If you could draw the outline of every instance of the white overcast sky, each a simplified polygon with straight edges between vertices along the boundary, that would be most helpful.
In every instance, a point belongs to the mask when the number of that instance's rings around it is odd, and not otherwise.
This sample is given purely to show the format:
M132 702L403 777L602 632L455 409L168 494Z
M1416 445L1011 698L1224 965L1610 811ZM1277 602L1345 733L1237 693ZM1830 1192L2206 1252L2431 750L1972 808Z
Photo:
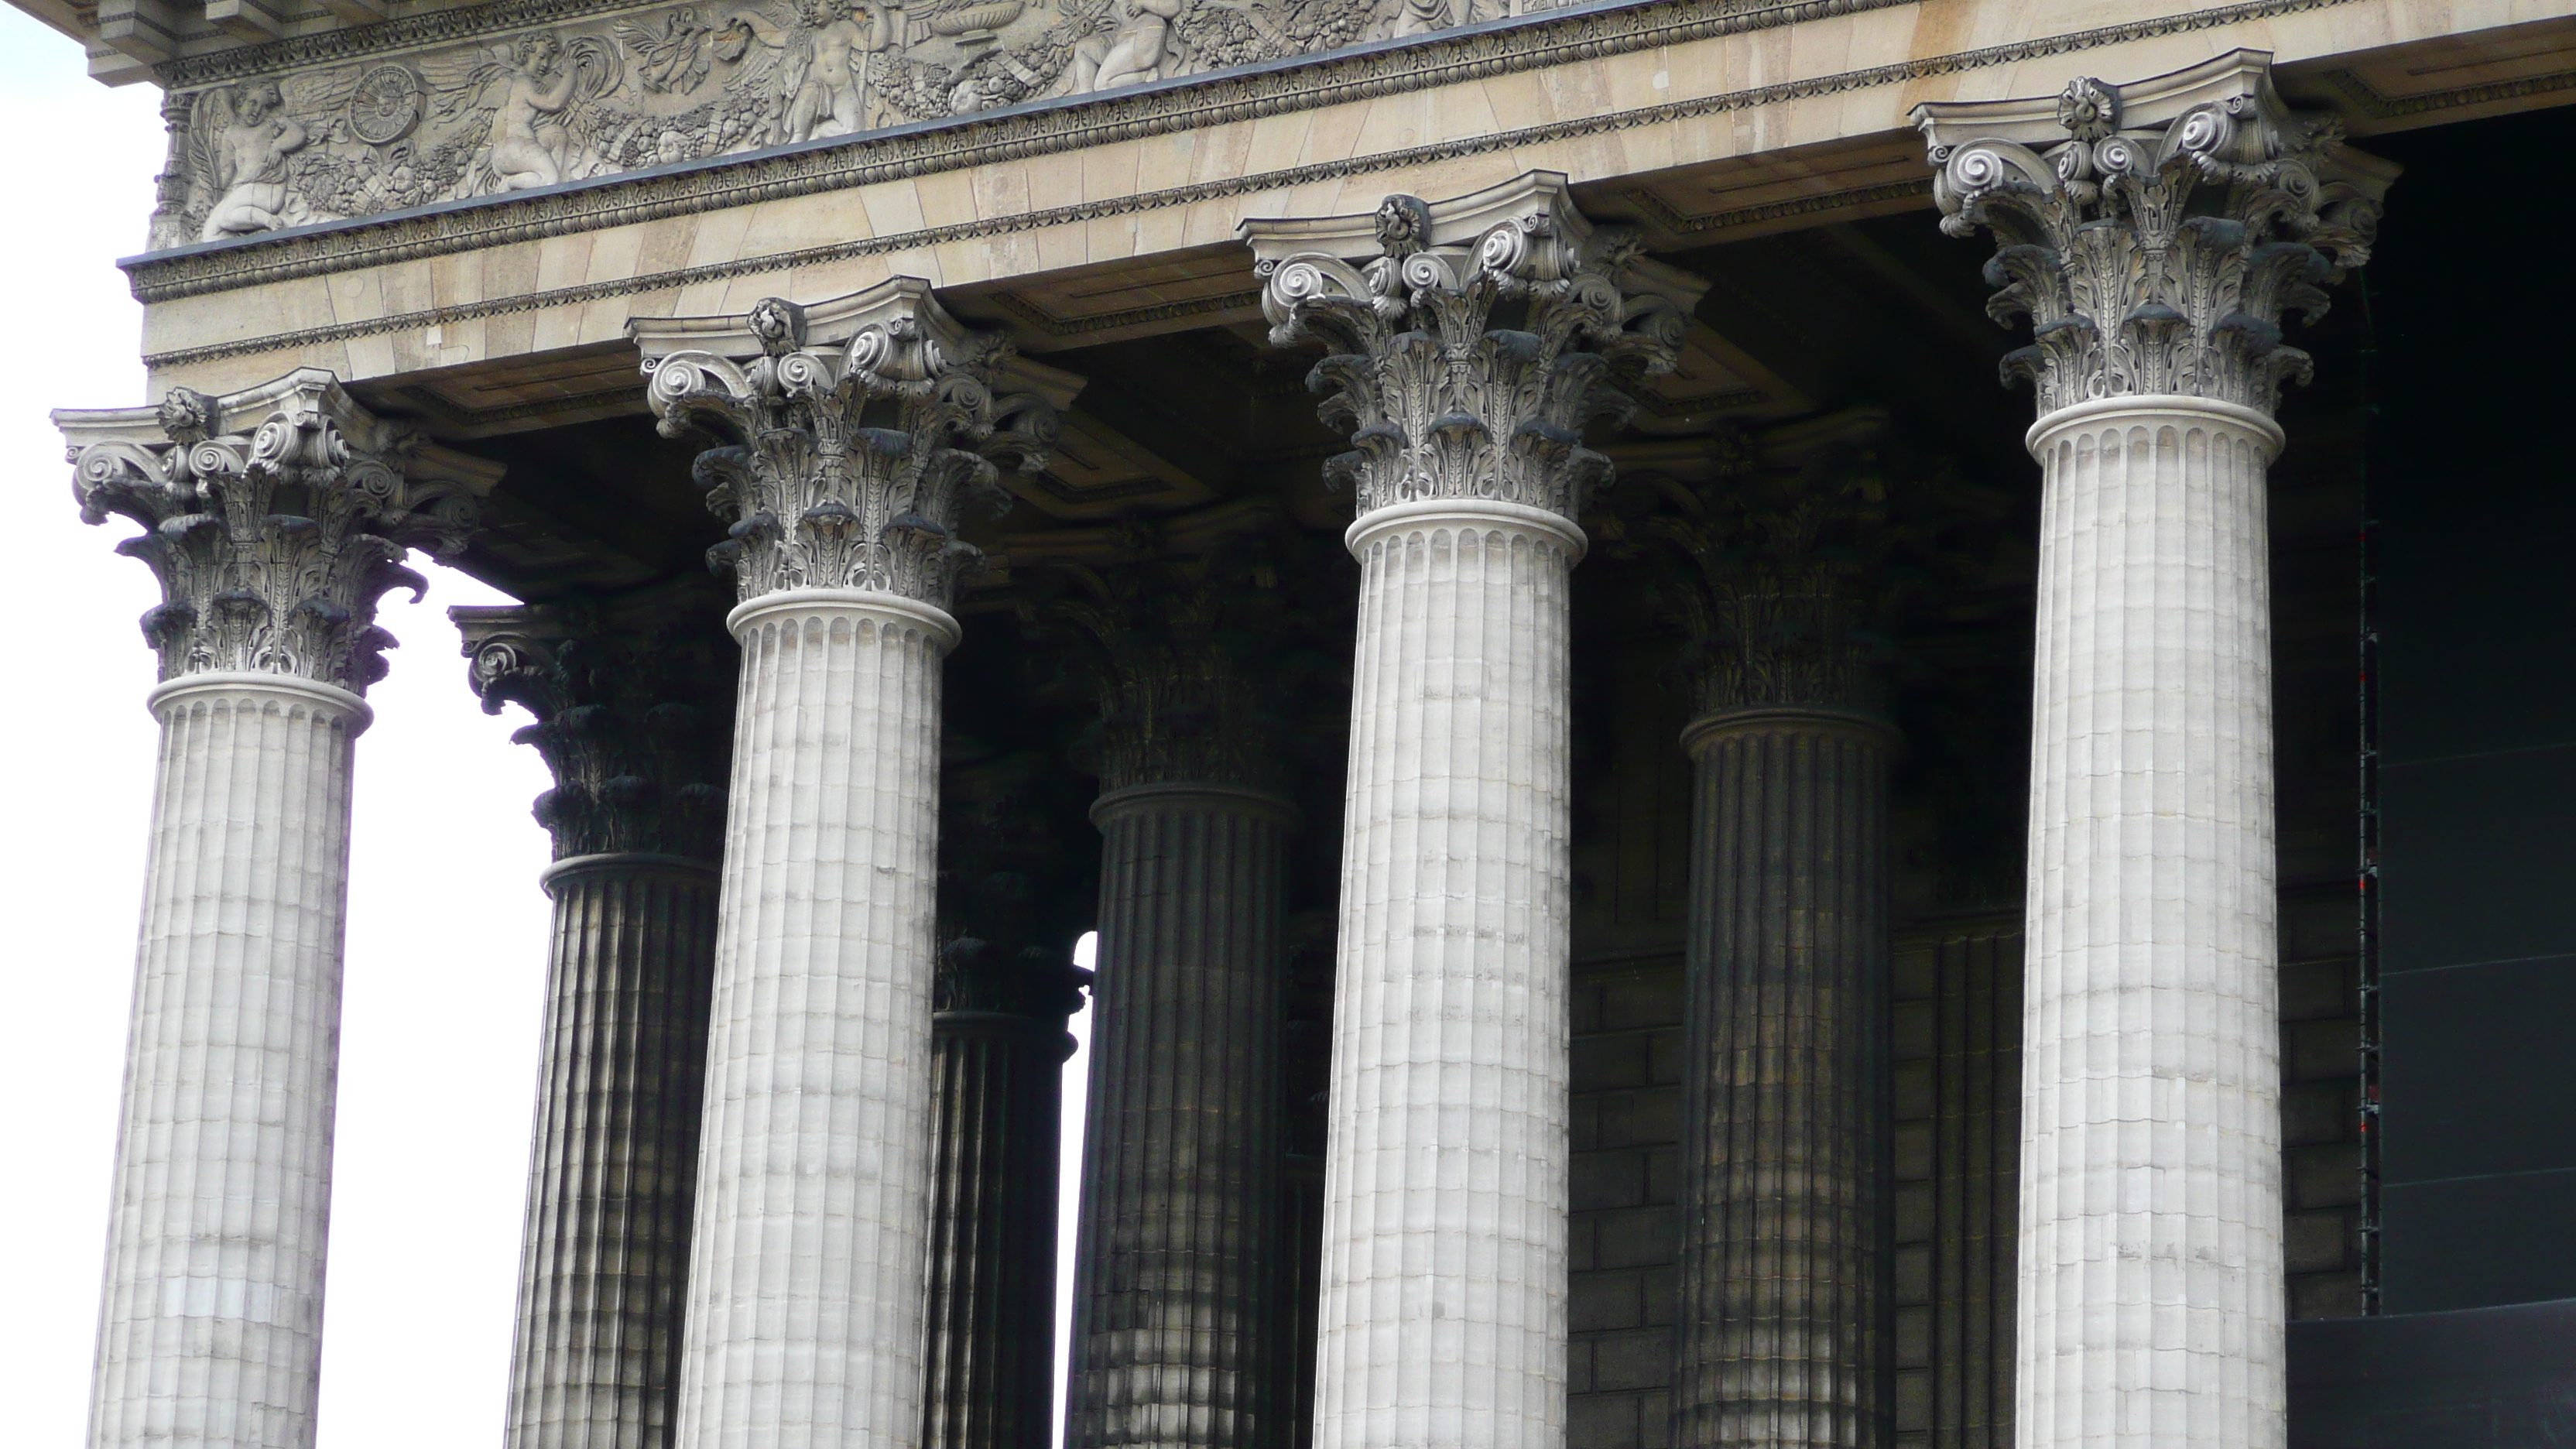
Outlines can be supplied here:
M0 700L0 1093L7 1137L0 1202L0 1439L32 1449L70 1449L84 1430L156 729L142 707L154 668L135 621L157 598L147 569L111 551L130 524L80 525L49 409L146 402L138 353L140 314L111 260L141 249L164 146L155 87L105 88L85 78L80 48L13 9L0 6L0 133L16 137L0 257L10 301L0 359L0 479L12 528L0 599L17 657ZM381 621L401 641L359 752L319 1449L460 1449L499 1444L541 1003L546 904L534 881L549 852L527 807L548 782L534 753L507 740L525 716L485 717L467 690L446 606L508 601L464 576L436 568L427 600L388 599Z

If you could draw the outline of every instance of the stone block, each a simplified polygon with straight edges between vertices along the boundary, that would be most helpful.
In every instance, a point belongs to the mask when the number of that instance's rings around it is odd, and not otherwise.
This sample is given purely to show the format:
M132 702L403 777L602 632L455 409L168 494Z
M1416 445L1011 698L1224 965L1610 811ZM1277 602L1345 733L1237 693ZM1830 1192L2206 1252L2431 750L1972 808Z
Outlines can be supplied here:
M1683 975L1678 969L1614 978L1600 985L1600 1030L1613 1031L1670 1027L1683 1021Z
M1927 1119L1934 1115L1937 1103L1935 1064L1930 1060L1898 1062L1891 1071L1892 1114L1895 1121Z
M1928 1367L1931 1361L1933 1332L1932 1309L1928 1306L1901 1307L1895 1312L1892 1346L1894 1366L1900 1370Z
M2352 1242L2351 1214L2341 1208L2287 1211L2284 1216L2284 1259L2287 1272L2294 1274L2335 1271L2349 1266Z
M1642 1206L1646 1201L1646 1149L1629 1149L1617 1151L1581 1153L1573 1159L1570 1175L1571 1201L1574 1212L1588 1212Z
M1666 1264L1674 1261L1677 1224L1673 1208L1657 1206L1619 1210L1585 1215L1596 1233L1591 1266L1606 1269Z
M1928 1180L1933 1174L1935 1136L1929 1122L1897 1123L1891 1134L1893 1144L1894 1176L1900 1182Z
M1647 1325L1643 1307L1645 1270L1625 1270L1617 1272L1570 1274L1568 1313L1568 1330L1577 1334L1636 1329Z
M1899 1185L1892 1195L1894 1238L1899 1243L1928 1242L1934 1237L1936 1209L1934 1186L1928 1182Z
M2347 1017L2323 1021L2285 1023L2282 1030L2282 1074L2284 1082L2302 1082L2322 1079L2354 1077L2358 1070L2358 1019Z
M2343 1143L2323 1146L2295 1148L2285 1153L2287 1204L2296 1209L2351 1206L2359 1203L2359 1144Z
M1600 1391L1662 1388L1670 1385L1673 1365L1673 1338L1669 1332L1647 1329L1599 1337L1592 1343L1593 1388Z
M2356 1133L2355 1097L2358 1079L2331 1079L2286 1086L2281 1095L2282 1139L2285 1147L2293 1148L2352 1141Z
M1891 1019L1891 1057L1898 1062L1930 1059L1935 1055L1937 1018L1934 1003L1924 1002L1899 1002L1893 1009Z
M1639 1438L1639 1396L1634 1394L1583 1394L1570 1395L1567 1405L1567 1449L1642 1449Z
M1577 1039L1572 1043L1570 1068L1573 1090L1579 1093L1646 1086L1651 1081L1651 1044L1644 1033L1603 1033Z
M2285 1022L2332 1019L2357 1014L2357 966L2351 957L2335 957L2330 959L2287 962L2279 969L2280 1016Z

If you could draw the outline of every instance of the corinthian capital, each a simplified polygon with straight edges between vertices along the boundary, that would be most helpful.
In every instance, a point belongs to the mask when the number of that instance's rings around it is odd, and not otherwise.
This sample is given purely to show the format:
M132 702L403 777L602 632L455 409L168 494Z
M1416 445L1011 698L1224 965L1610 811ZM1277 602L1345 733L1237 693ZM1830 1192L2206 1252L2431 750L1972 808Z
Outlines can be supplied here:
M469 681L489 714L515 702L535 718L512 737L539 750L556 781L533 810L552 835L557 858L615 852L651 853L714 861L720 853L732 733L736 647L722 626L723 606L714 584L657 588L622 595L525 606L451 608L469 663Z
M117 547L153 567L165 600L142 618L143 632L159 651L163 680L219 670L279 674L361 691L385 673L381 652L395 641L373 622L381 596L395 586L426 589L424 578L403 565L412 547L442 558L463 549L501 467L429 444L401 424L379 420L354 403L327 371L307 368L259 387L217 396L175 387L158 407L57 411L82 517L94 525L121 514L147 530Z
M1372 216L1244 221L1237 234L1253 248L1272 342L1284 348L1318 340L1331 350L1307 378L1327 424L1350 432L1355 450L1328 461L1327 474L1354 484L1359 513L1416 499L1490 499L1542 508L1571 519L1612 470L1606 457L1582 445L1585 427L1597 419L1623 420L1633 408L1621 382L1672 368L1703 283L1638 255L1636 236L1627 228L1595 226L1574 209L1562 175L1534 172L1498 187L1440 203L1389 195Z
M1987 228L1999 246L1985 273L1998 290L1987 308L2000 326L2027 314L2034 341L2004 359L2005 380L2032 378L2043 415L2074 403L2121 395L2189 395L2271 411L2283 380L2306 381L2310 358L2282 341L2281 318L2294 311L2312 324L2328 307L2325 289L2367 259L2394 165L2349 149L2336 118L2291 111L2271 86L2268 53L2241 50L2172 74L2124 86L2078 78L2054 101L1924 103L1913 114L1928 143L1944 231L1960 237Z
M999 469L1035 470L1043 464L1071 386L1050 387L1064 375L1015 360L1005 336L965 328L941 308L920 279L898 277L866 291L808 308L771 297L742 318L643 319L633 323L661 432L675 438L696 424L728 440L700 455L695 473L712 511L731 522L728 540L709 553L712 567L735 574L743 599L800 587L881 590L945 608L959 574L981 558L956 532L969 502L1007 506Z
M1104 794L1139 785L1183 783L1272 792L1284 789L1281 694L1296 663L1287 646L1296 634L1278 543L1264 534L1221 539L1200 556L1184 560L1163 558L1150 538L1139 539L1141 558L1102 572L1065 568L1066 589L1038 609L1084 642L1098 691L1102 734L1101 786Z

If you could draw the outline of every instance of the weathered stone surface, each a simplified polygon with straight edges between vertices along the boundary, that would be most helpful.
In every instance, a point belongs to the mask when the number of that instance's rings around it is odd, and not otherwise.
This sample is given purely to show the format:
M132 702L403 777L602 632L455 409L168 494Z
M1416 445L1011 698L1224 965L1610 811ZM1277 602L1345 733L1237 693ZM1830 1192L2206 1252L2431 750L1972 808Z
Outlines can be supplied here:
M2030 818L2016 1430L2027 1447L2096 1443L2116 1423L2177 1445L2270 1449L2286 1439L2270 582L2265 477L2284 437L2269 415L2283 380L2305 378L2307 358L2279 340L2284 311L2322 312L2325 285L2365 259L2392 168L2342 147L2340 128L2284 106L2260 58L2242 52L2130 87L2078 79L2055 101L1923 106L1948 231L1995 230L1995 317L2031 314L2035 341L2006 362L2038 387L2041 415L2027 440L2044 473Z

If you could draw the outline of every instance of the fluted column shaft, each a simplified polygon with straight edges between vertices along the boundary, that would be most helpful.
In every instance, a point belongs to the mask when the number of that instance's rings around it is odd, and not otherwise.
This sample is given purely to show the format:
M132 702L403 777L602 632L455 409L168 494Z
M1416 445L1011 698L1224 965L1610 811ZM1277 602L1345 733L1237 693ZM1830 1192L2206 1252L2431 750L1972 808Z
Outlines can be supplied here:
M1090 1071L1067 1440L1078 1446L1268 1446L1275 1424L1273 1355L1281 1353L1279 1175L1285 1101L1280 1076L1286 804L1242 787L1149 783L1111 791L1092 812L1103 833L1095 1027Z
M549 867L544 882L554 904L545 1039L531 1166L507 1437L511 1449L657 1449L668 1441L676 1392L705 1062L708 1002L717 923L717 871L711 862L626 851L570 857Z
M270 674L202 673L160 685L150 702L162 728L122 1108L90 1433L94 1448L299 1449L313 1442L322 1322L354 741L372 717L359 696L329 685Z
M1383 506L1354 523L1348 539L1362 567L1352 711L1327 1174L1316 1437L1319 1449L1445 1444L1548 1449L1564 1440L1568 1169L1569 771L1568 582L1583 536L1555 512L1499 502L1443 500Z
M1883 1291L1882 1158L1888 1146L1882 1019L1888 946L1886 733L1878 722L1841 710L1778 706L1730 711L1697 721L1684 737L1696 768L1691 867L1676 1412L1678 1442L1693 1449L1746 1446L1859 1446L1877 1444Z
M927 1332L928 1376L924 1443L934 1449L1047 1449L1051 1444L1056 1234L1062 1069L1071 1043L1060 1022L999 1011L949 1010L936 1013L933 1034L933 1115Z
M758 594L727 619L743 651L719 923L678 1442L696 1449L797 1449L897 1443L921 1425L941 661L958 634L944 610L887 592L842 588Z
M2030 1444L2150 1443L2259 1449L2282 1444L2285 1428L2270 630L2265 474L2282 434L2261 412L2216 400L2137 395L2076 404L2047 414L2028 438L2044 470L2028 879L2017 1422Z

